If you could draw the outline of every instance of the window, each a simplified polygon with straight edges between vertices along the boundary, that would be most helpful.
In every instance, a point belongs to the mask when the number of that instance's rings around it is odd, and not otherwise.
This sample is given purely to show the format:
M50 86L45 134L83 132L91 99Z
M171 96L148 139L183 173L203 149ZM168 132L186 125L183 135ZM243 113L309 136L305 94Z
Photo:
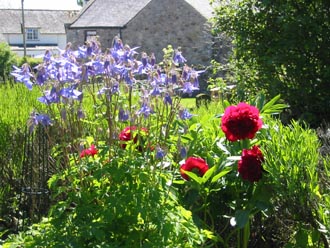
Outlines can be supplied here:
M26 30L26 37L27 41L34 41L39 39L38 34L38 29L35 29L29 28L27 29Z
M97 36L97 34L95 30L88 30L87 32L86 30L85 37L85 41L95 40Z

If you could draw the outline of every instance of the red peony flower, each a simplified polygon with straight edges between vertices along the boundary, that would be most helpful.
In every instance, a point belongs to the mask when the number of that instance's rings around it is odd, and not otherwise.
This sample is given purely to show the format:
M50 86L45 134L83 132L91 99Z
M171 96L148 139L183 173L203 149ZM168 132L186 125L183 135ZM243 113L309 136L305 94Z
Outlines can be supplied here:
M242 178L251 182L256 182L260 180L262 176L262 170L263 172L262 163L264 160L264 158L262 153L258 146L253 146L252 149L243 149L241 160L238 161L238 171Z
M250 139L254 138L257 131L261 128L263 123L259 116L259 110L255 107L243 102L235 106L230 106L225 109L225 112L222 118L221 128L225 134L227 139L230 141L234 141L246 139Z
M124 141L129 141L133 139L133 142L136 143L137 143L138 139L138 135L136 133L134 136L134 132L137 132L137 127L135 126L130 126L132 127L127 127L121 131L121 133L119 135L119 140ZM147 129L142 127L141 129L140 127L140 132L142 132L147 133L148 131ZM121 146L124 150L125 149L127 144L126 143L122 143ZM132 134L133 132L133 136Z
M189 176L183 171L195 171L200 175L198 176L203 176L209 168L208 165L204 159L200 158L193 157L189 157L185 162L185 163L181 165L180 170L181 175L184 179L189 180Z
M93 156L94 158L94 154L95 156L98 152L98 151L93 143L88 149L84 149L80 154L81 159L82 158L88 156Z

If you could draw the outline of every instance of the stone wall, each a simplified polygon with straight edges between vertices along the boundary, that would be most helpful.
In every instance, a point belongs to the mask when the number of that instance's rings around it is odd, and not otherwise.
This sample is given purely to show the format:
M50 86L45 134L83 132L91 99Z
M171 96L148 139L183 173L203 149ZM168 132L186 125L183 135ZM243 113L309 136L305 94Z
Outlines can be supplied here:
M102 48L103 51L107 48L111 47L113 40L116 35L120 35L120 29L118 28L98 28L97 31L97 35L101 44ZM75 47L75 50L78 46L82 46L84 44L86 35L86 31L93 31L96 29L67 29L67 41L72 43L74 49Z
M181 47L184 57L188 60L188 64L206 64L210 62L211 54L212 38L208 29L207 19L201 15L198 11L188 4L183 0L154 0L145 7L127 26L122 33L123 41L133 46L141 46L140 50L144 51L148 53L155 52L157 61L160 61L163 55L162 50L170 44L175 48Z
M181 47L183 55L188 61L187 64L195 64L208 65L212 55L212 37L209 31L209 25L206 17L202 16L197 10L183 0L153 0L122 29L117 28L97 29L97 34L100 38L101 43L103 48L110 47L114 36L120 34L125 45L128 44L132 47L139 46L139 52L144 51L148 53L154 52L159 63L163 56L162 50L170 44L175 48ZM75 46L83 44L85 37L85 30L67 29L67 40Z

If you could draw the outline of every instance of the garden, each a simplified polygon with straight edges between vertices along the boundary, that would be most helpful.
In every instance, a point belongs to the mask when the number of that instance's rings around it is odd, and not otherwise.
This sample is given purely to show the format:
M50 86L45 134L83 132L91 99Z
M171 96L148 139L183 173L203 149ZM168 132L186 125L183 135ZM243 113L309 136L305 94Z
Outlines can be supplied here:
M330 162L329 93L325 90L329 83L329 64L325 63L323 55L317 56L314 45L306 41L304 54L292 48L298 44L282 48L279 44L285 39L292 40L290 27L297 21L310 25L322 19L323 26L309 31L318 33L319 48L328 38L330 23L326 16L326 3L311 4L300 1L297 5L243 0L223 3L215 7L216 17L213 21L213 33L216 38L222 31L232 40L234 47L226 65L213 60L210 67L201 70L189 65L181 51L170 46L164 48L162 61L157 61L153 55L123 43L119 37L114 37L112 46L104 52L96 39L88 41L77 49L68 46L58 57L46 51L42 58L8 62L8 82L1 84L0 153L0 247L239 247L330 247ZM218 88L217 97L195 107L194 99L183 99L182 94L191 95L203 86ZM315 15L308 17L298 11L307 6ZM278 27L272 26L275 16L280 16ZM269 33L268 25L279 30ZM305 30L296 27L297 35ZM273 49L268 48L270 40L274 43ZM305 54L310 59L303 64ZM276 38L273 33L282 33Z

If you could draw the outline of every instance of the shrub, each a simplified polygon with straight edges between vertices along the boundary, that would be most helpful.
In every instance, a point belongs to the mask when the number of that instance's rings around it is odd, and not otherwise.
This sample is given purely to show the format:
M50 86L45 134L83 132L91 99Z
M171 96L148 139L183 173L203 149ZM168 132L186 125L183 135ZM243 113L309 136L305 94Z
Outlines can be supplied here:
M17 59L15 54L12 52L11 51L9 45L6 43L0 43L0 75L2 78L3 82L6 82L9 78L10 73L12 68L12 65L15 64Z
M237 86L237 92L240 100L245 100L259 92L264 92L271 98L278 94L282 95L283 99L290 105L290 115L297 119L303 119L317 128L323 119L329 121L329 91L330 71L328 57L330 51L329 42L330 33L329 6L326 1L299 1L295 2L287 1L265 1L244 0L240 1L222 1L216 9L216 16L214 20L214 33L224 33L233 39L233 52L230 67L234 82Z

